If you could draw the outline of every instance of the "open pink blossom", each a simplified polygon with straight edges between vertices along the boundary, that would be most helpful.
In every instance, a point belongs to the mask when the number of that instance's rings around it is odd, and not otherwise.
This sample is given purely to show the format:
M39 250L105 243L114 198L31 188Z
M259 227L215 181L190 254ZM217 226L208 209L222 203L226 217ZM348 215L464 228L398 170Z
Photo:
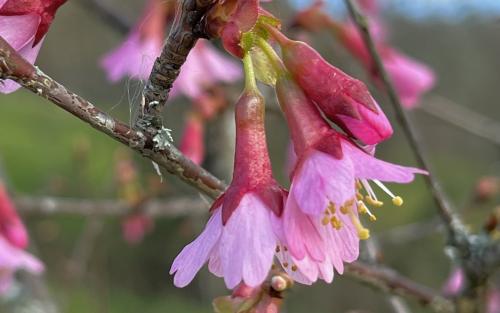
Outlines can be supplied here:
M224 55L211 45L207 40L200 39L191 51L182 67L179 75L173 85L170 96L173 97L182 94L192 99L196 99L204 95L206 89L210 88L220 82L229 83L239 80L242 76L241 68L238 63Z
M155 61L160 54L165 36L165 29L168 15L167 6L160 0L149 0L142 17L132 30L125 41L116 49L105 55L101 61L101 65L105 70L109 80L115 82L125 77L130 77L143 80L148 78Z
M14 246L22 249L27 247L29 241L27 232L12 203L3 184L0 181L0 236L2 236L7 240Z
M394 195L381 181L404 183L413 181L415 173L426 173L418 169L405 167L388 163L377 159L336 132L324 121L316 107L292 80L283 78L277 81L276 88L279 101L285 114L290 131L297 162L291 176L292 181L284 212L283 222L286 240L293 256L299 260L310 260L318 265L319 270L323 269L322 276L330 278L332 266L341 274L343 270L343 262L352 262L358 257L359 247L359 239L367 239L370 233L360 222L357 212L368 214L371 219L375 219L364 201L375 206L381 205L368 181L371 180L392 198L395 205L402 205L402 199ZM365 198L361 194L362 188L367 194Z
M174 261L170 273L175 274L174 284L179 287L184 287L191 281L205 262L209 262L209 270L217 276L223 277L227 287L232 289L242 282L251 287L259 286L266 278L273 262L277 244L277 240L271 219L281 217L286 192L281 189L273 178L266 143L264 125L264 114L265 108L262 96L255 91L246 91L236 105L236 146L233 179L228 189L212 205L210 218L205 229L198 238L184 248Z
M0 294L5 293L11 284L14 277L14 273L19 270L24 270L36 274L40 274L44 269L43 264L33 256L23 250L13 246L6 241L1 235L0 238Z
M34 63L40 50L44 37L47 32L57 10L66 0L33 0L29 1L9 0L2 0L0 3L0 36L4 38L18 53L30 63ZM0 81L0 93L10 93L20 88L20 85L10 80Z
M387 118L373 98L364 83L351 77L329 63L316 51L306 43L290 40L273 27L267 27L282 48L283 62L297 83L309 98L317 104L326 117L338 124L346 132L367 144L375 144L388 138L392 135L392 128Z

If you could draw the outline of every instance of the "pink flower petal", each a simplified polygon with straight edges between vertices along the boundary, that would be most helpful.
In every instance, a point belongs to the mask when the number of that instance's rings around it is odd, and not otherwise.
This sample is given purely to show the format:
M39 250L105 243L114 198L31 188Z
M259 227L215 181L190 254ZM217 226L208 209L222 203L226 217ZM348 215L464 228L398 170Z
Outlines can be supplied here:
M4 16L0 16L0 36L4 38L15 50L19 50L31 42L32 44L40 22L40 17L35 14L26 14L28 15Z
M196 274L207 260L220 238L222 231L222 225L221 210L219 207L213 214L209 220L203 232L191 243L184 248L174 261L170 270L170 275L175 273L174 284L178 287L184 287L191 282Z
M261 284L265 279L272 265L276 242L270 220L271 211L266 207L256 195L252 194L247 194L242 199L238 207L233 213L225 226L221 239L220 250L224 272L225 283L228 288L232 289L243 280L246 285L253 287Z
M368 154L347 141L343 139L342 143L342 147L345 155L349 157L354 165L355 173L355 177L362 179L377 179L383 181L402 183L407 183L413 181L416 174L427 174L427 172L416 168L400 166L377 159Z
M287 200L286 207L283 214L286 242L288 243L290 252L296 259L300 260L304 259L308 254L313 260L319 261L323 261L325 257L324 252L324 244L319 234L309 216L303 213L298 206L294 197L291 193Z
M305 159L298 172L294 176L290 190L290 194L294 196L300 209L306 214L315 215L320 215L325 211L329 203L332 202L338 206L342 206L347 201L353 198L354 194L354 172L352 163L349 158L335 159L334 157L318 151L314 151Z

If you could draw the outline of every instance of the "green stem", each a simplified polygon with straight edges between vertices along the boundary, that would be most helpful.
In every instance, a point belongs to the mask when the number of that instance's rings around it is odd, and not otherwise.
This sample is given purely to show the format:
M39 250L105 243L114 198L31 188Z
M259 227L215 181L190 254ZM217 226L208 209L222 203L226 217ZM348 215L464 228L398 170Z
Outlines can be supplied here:
M257 90L257 88L255 74L253 66L253 63L249 52L246 52L243 58L244 71L245 75L245 89L248 91L252 91Z
M279 76L284 75L286 75L288 72L280 57L269 43L261 37L260 36L257 40L257 44L261 49L267 57L271 63L271 64L276 71Z

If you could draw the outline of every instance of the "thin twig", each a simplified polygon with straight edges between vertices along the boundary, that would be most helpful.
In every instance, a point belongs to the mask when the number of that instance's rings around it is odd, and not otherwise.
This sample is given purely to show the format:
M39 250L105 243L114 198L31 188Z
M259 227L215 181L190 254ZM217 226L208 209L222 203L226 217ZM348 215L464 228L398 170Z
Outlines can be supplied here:
M78 2L87 9L97 15L103 21L121 33L125 35L130 31L132 25L130 21L123 16L118 14L110 5L101 0L82 0Z
M439 295L439 293L425 286L419 284L401 275L395 271L386 267L371 265L359 261L351 264L346 264L346 274L381 290L390 293L415 300L423 305L428 306L435 312L453 312L453 303L449 300Z
M67 214L85 216L124 216L130 212L130 207L126 202L113 199L99 200L52 197L17 197L14 201L19 212L24 215L39 214ZM181 197L165 200L152 200L147 202L144 206L144 213L149 216L154 217L175 217L192 214L200 214L208 211L209 204L200 197Z
M216 0L185 0L178 2L178 6L176 10L176 16L169 35L160 55L156 60L151 73L143 91L144 101L142 111L139 115L136 124L138 128L152 134L154 134L163 127L162 123L161 114L163 108L168 98L170 90L175 80L179 75L181 66L183 65L189 53L196 43L198 39L206 36L204 31L203 22L203 18L205 14Z
M447 122L470 133L487 140L495 144L500 145L500 121L496 121L489 117L478 113L464 106L458 104L446 98L437 95L418 108L424 112Z
M160 151L154 149L156 139L150 135L133 129L126 124L114 118L81 97L73 93L22 58L4 39L0 37L0 79L12 79L39 96L43 97L87 123L96 129L106 134L117 141L131 148L155 162L172 174L177 176L187 183L213 198L217 197L225 188L225 184L204 169L195 164L187 158L172 145L168 144Z
M393 108L417 160L419 166L423 169L429 171L429 175L426 175L425 178L438 209L438 212L448 231L450 243L455 246L467 246L467 232L463 224L453 210L439 184L429 170L430 168L428 161L422 150L419 138L413 128L411 122L403 108L401 102L389 77L385 69L370 32L367 19L362 15L352 0L344 0L347 6L351 16L363 37L365 43L376 66L376 70L383 82Z

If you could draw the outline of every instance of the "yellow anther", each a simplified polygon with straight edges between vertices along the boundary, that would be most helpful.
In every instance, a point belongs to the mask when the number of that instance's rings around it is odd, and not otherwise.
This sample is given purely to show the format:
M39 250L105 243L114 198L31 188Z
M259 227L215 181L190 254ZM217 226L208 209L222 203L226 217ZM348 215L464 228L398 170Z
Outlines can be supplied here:
M370 221L375 222L377 219L375 215L371 214L370 217L369 215Z
M378 207L379 207L383 206L383 202L378 200L376 200L372 197L368 195L365 198L366 202L369 202L367 203L373 206Z
M328 206L329 213L330 211L333 215L336 211L336 207L334 203L330 202Z
M368 209L363 201L358 201L358 212L362 214L364 214L368 213Z
M364 240L365 240L369 239L370 235L370 233L368 229L364 228L359 230L358 231L358 235L359 239Z
M392 201L394 205L398 206L402 206L404 202L402 198L399 196L397 196L393 198Z
M333 228L336 228L334 229L339 230L342 226L342 222L337 217L333 216L330 221L331 224Z
M322 220L322 225L326 226L327 225L328 225L330 220L329 217L325 216Z
M364 199L363 195L359 192L356 192L356 196L357 200L363 200Z
M344 203L344 206L349 208L352 207L355 201L354 199L351 199L347 201Z
M356 188L359 190L363 188L363 187L360 181L358 180L356 180Z
M348 214L350 210L350 208L343 206L340 207L340 212L343 214Z

